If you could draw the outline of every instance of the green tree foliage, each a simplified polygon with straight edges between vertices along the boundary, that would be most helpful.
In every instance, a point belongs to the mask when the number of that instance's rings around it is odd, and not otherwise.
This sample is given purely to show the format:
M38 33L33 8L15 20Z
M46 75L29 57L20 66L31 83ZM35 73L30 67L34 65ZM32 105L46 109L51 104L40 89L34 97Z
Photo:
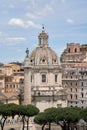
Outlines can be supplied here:
M69 130L69 128L73 126L79 121L80 117L80 113L81 109L80 108L72 107L74 108L67 107L65 108L52 108L46 109L43 113L39 113L35 118L34 120L35 122L36 123L40 125L44 125L42 126L42 130L43 130L43 128L47 123L49 127L49 130L51 130L51 123L55 123L54 122L61 126L62 130Z
M10 116L11 114L11 112L7 104L3 104L1 105L0 103L0 111L1 119L0 120L1 130L3 130L5 122L7 118L7 116Z
M49 126L49 130L51 130L51 123L53 123L55 121L56 113L57 108L49 108L47 109L43 112L39 113L34 119L34 122L40 125L42 125L42 130L43 130L46 124L50 125Z
M21 66L22 64L22 63L18 61L16 62L11 62L8 64L15 64Z
M14 128L10 128L9 130L16 130Z
M47 118L47 116L45 112L40 112L39 114L35 116L34 121L36 123L40 125L42 125L42 130L44 130L45 125L48 123Z
M1 68L4 64L0 62L0 66Z
M0 119L1 130L5 129L4 128L4 125L7 118L7 116L12 116L12 119L14 119L14 116L19 114L18 107L18 105L13 103L7 104L0 103L0 109L1 121Z
M47 121L49 126L49 130L51 130L51 123L52 123L56 120L54 120L56 116L57 112L56 114L57 108L51 107L53 108L49 108L44 111L45 112Z
M29 126L29 118L38 114L39 113L39 109L33 105L29 104L30 105L20 105L19 108L19 113L22 117L23 127L22 129L24 130L24 126L26 122L27 124L27 130L29 129L28 124Z
M83 109L82 109L80 113L81 119L85 120L87 123L87 108Z
M81 109L76 107L68 107L64 108L58 108L57 110L56 123L59 124L61 125L59 126L61 126L63 130L69 129L70 127L74 127L77 122L79 121L80 117L80 113Z
M13 103L7 104L2 104L1 102L0 107L0 111L1 119L0 120L1 130L3 130L5 122L7 118L7 116L11 116L14 121L14 116L17 115L22 116L23 126L23 130L24 130L25 121L27 124L27 130L28 130L29 118L37 114L38 114L39 110L38 108L33 105L18 105Z
M11 116L12 116L13 119L15 115L19 115L19 109L18 111L19 105L12 103L8 103L10 104L7 104L8 109L9 108Z

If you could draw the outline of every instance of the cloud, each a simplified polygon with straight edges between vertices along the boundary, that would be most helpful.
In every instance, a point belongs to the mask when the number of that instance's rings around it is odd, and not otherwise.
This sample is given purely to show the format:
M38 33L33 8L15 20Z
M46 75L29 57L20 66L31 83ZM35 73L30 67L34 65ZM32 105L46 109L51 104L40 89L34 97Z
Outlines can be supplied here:
M8 8L15 8L15 5L14 4L10 4L9 3Z
M23 21L21 19L15 18L11 18L13 19L10 19L8 23L9 25L13 25L21 27L24 27L25 26Z
M24 51L24 50L15 46L14 48L12 45L9 49L16 52L20 52L19 53Z
M46 4L44 8L37 11L36 10L36 15L42 17L40 16L45 16L49 15L49 14L54 12L52 7L48 4L47 5Z
M31 19L40 19L40 18L37 14L31 13L26 13L26 16Z
M53 6L53 2L51 1L50 3L45 5L46 6L40 7L39 7L33 10L31 14L31 12L26 13L26 16L30 19L41 19L47 17L54 12Z
M61 0L62 3L66 2L64 1L66 0Z
M10 25L17 26L23 28L41 28L41 25L39 24L37 24L30 20L24 22L24 21L18 18L13 18L9 20L8 24Z
M9 45L15 45L26 41L26 39L22 37L7 37L6 39Z
M9 37L8 35L1 32L0 33L0 44L3 45L1 44L8 45L14 45L19 44L26 41L27 40L23 37Z
M75 21L72 19L67 19L67 23L72 24L70 25L74 24Z

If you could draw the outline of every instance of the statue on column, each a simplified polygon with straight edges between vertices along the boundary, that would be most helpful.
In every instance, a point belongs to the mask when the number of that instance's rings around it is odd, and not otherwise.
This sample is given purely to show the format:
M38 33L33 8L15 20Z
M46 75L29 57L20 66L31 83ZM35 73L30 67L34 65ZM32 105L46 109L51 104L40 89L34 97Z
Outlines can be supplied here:
M25 52L26 52L26 57L28 57L29 53L28 47Z

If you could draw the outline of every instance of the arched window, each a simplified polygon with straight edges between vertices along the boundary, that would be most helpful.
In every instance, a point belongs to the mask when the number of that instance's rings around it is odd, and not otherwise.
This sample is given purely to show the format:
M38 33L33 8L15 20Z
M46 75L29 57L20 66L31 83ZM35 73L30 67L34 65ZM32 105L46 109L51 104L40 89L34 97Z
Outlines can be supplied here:
M83 82L81 82L81 86L83 86Z
M71 100L72 98L72 94L70 94Z
M57 74L55 74L55 81L57 84Z
M68 50L69 54L70 52L70 47Z
M77 94L75 95L76 97L77 100Z
M75 52L77 52L77 48L75 48Z
M32 81L32 74L31 76L31 83Z
M81 93L82 98L85 96L83 95L85 94Z
M46 75L44 74L42 74L42 82L46 82Z

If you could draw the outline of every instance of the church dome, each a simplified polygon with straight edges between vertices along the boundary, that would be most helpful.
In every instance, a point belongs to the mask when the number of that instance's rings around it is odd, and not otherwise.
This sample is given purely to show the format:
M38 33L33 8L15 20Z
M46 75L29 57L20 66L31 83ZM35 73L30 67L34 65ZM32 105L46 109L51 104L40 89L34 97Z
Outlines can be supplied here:
M30 64L35 65L58 65L59 64L57 54L54 52L56 51L54 51L49 47L48 42L48 37L47 32L46 34L44 30L41 30L43 31L39 34L38 39L38 47L36 47L36 50L35 48L29 56L29 58Z
M56 53L49 47L38 47L34 50L33 50L30 56L30 62L36 64L34 65L45 64L51 65L50 64L52 65L53 64L58 64L58 59Z

